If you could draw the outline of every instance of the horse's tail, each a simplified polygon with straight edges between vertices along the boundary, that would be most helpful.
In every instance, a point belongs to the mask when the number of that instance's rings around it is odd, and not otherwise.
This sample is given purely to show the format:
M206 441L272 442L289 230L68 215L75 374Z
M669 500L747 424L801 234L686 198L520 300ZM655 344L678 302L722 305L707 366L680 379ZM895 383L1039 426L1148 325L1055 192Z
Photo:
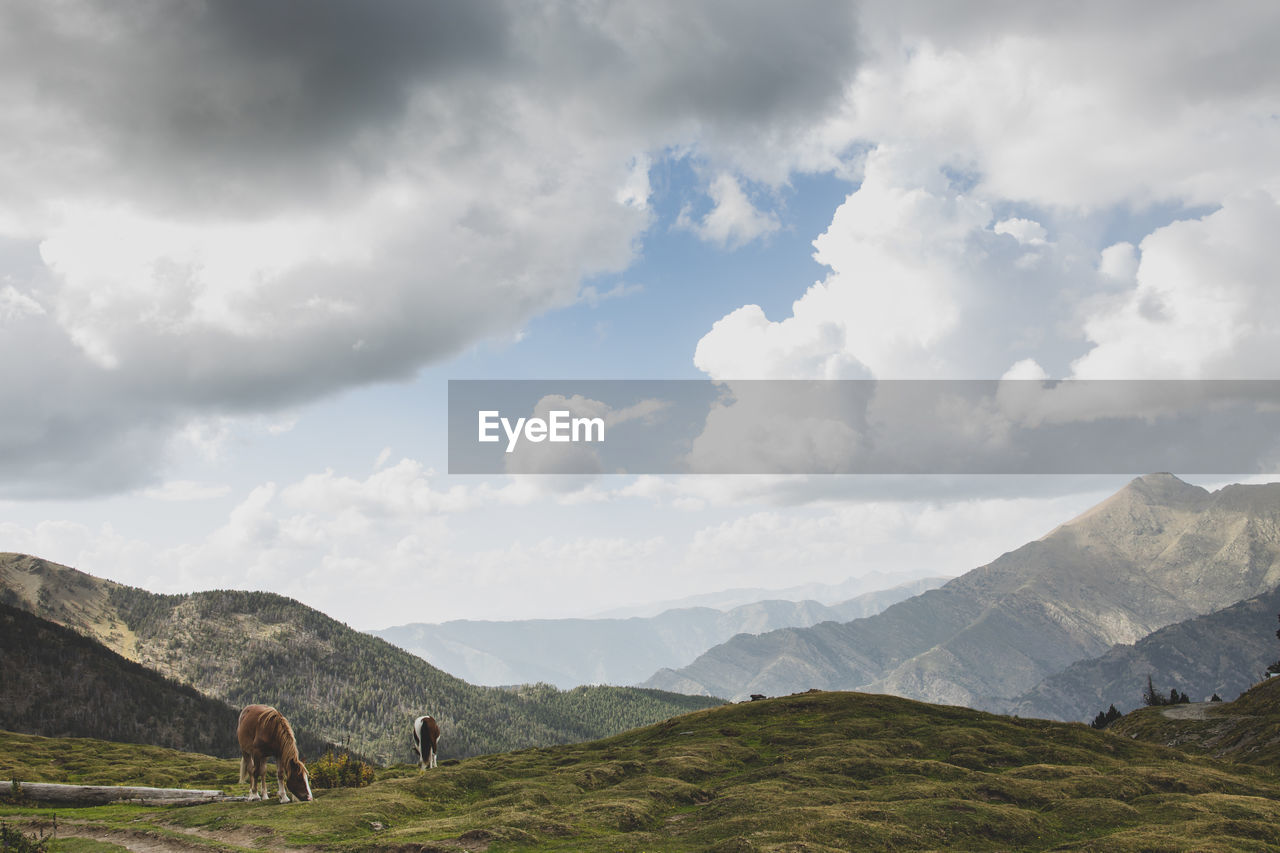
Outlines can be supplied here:
M240 775L239 782L242 783L249 781L250 775L249 757L246 755L242 755L240 766Z

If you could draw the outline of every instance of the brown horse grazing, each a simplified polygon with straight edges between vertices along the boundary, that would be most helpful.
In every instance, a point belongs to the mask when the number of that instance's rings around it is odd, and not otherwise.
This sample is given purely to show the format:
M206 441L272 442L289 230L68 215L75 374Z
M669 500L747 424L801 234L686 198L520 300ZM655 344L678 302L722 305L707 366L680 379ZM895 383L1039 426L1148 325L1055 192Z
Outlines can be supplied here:
M290 792L296 801L309 801L313 799L307 771L298 752L293 731L287 719L273 707L257 704L244 707L239 719L237 735L242 754L240 773L240 782L250 781L249 800L267 799L265 775L267 759L274 757L276 761L278 793L281 803L288 803Z

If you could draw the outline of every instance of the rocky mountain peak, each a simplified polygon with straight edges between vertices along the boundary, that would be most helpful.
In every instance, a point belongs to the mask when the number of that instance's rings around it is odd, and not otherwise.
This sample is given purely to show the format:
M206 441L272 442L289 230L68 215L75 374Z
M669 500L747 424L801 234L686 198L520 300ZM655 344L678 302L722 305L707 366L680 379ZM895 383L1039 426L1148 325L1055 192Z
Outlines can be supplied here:
M1144 535L1163 528L1175 517L1188 518L1203 509L1213 501L1213 495L1201 487L1189 484L1170 473L1154 473L1137 477L1113 495L1043 537L1047 539L1062 535L1125 539L1134 534Z
M1137 499L1149 505L1158 505L1179 508L1196 508L1204 504L1210 497L1210 493L1204 488L1187 483L1171 473L1161 472L1145 475L1135 478L1120 491L1117 496L1126 496L1132 499Z

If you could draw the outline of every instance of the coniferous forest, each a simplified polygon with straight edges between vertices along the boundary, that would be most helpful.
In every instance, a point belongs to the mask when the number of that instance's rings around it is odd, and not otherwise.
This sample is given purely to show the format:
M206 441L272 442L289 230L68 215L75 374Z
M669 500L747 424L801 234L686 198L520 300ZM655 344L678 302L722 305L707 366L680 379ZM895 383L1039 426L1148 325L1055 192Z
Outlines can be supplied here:
M239 756L234 732L239 711L126 659L74 631L0 603L0 642L4 649L4 666L0 668L0 729L41 734L48 737L70 736L149 744L222 757Z

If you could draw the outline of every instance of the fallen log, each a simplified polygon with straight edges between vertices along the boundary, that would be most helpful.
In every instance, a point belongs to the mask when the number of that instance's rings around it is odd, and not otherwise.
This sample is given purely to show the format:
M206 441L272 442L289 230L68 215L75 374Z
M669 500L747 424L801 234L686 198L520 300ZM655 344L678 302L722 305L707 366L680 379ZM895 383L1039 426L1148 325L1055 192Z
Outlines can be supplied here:
M96 785L79 785L52 783L9 781L0 783L0 794L29 798L36 801L63 803L71 805L98 805L115 802L133 802L150 805L181 805L205 803L223 800L225 796L221 790L212 790Z

